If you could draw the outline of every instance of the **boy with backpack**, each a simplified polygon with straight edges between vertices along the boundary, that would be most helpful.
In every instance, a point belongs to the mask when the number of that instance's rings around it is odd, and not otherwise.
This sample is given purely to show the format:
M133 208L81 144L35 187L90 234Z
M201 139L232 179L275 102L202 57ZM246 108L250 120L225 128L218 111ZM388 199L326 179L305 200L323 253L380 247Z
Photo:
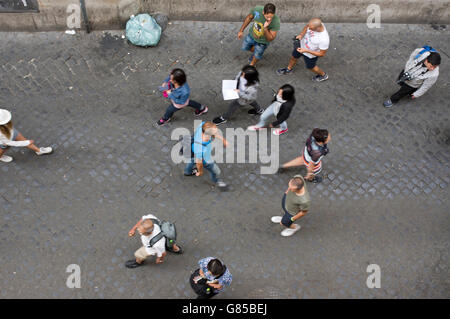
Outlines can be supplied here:
M411 54L404 68L398 78L396 83L400 85L400 89L387 100L382 103L386 108L390 108L400 100L406 96L410 96L412 100L421 96L431 88L437 80L439 73L439 66L441 62L441 57L436 50L429 46L423 46L425 47L415 49Z
M130 260L125 263L126 268L135 268L141 266L147 258L153 255L157 255L156 262L157 264L162 263L166 255L166 250L178 254L182 253L182 248L175 244L176 238L176 229L174 224L165 221L161 221L151 213L143 216L133 228L129 232L129 237L133 237L137 229L141 236L142 246L135 253L135 260Z

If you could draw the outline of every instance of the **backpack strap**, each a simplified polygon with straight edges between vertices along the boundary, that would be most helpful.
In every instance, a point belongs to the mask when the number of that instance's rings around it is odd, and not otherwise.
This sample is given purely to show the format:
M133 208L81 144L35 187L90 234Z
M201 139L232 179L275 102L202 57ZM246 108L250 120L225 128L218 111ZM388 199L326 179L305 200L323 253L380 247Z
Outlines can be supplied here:
M161 228L160 229L160 233L159 233L150 240L148 248L149 247L153 247L164 235L161 229ZM157 225L161 227L161 221L155 218L151 218L152 222Z
M159 232L161 233L159 233L150 240L149 245L148 247L152 247L160 240L164 237L164 235L162 231Z

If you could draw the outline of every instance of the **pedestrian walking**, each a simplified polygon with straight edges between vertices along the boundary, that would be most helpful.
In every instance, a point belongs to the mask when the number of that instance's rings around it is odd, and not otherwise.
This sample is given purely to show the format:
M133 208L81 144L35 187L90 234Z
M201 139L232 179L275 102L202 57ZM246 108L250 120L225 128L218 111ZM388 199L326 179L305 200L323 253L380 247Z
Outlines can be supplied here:
M246 17L238 33L238 39L242 39L245 28L252 22L249 33L244 39L241 50L253 52L249 59L250 65L255 66L258 61L262 58L263 54L269 45L276 37L277 33L280 29L280 18L275 14L276 8L274 4L269 3L264 6L255 6Z
M142 247L135 252L135 259L127 261L124 265L128 268L135 268L141 266L145 260L152 256L156 255L156 264L163 263L166 255L166 250L176 254L180 254L183 252L180 246L175 243L176 239L176 232L175 225L169 222L161 221L155 216L151 214L143 216L132 229L128 233L129 237L133 237L137 229L141 237Z
M306 215L310 208L310 197L306 187L304 179L301 175L296 175L289 181L288 188L283 195L282 202L282 207L284 211L284 216L273 216L270 220L274 223L279 223L286 228L280 234L285 237L291 236L302 227L298 224L293 224L298 220Z
M306 143L306 145L303 150L302 155L286 163L281 166L280 172L287 168L299 166L307 166L307 174L305 177L306 180L316 183L320 183L323 179L322 177L318 175L322 169L322 158L328 154L329 150L327 145L331 140L331 134L325 129L314 128Z
M250 65L245 65L239 73L236 78L237 83L236 92L238 92L239 98L231 102L227 111L227 112L220 116L213 119L213 123L217 125L225 123L233 114L236 110L243 106L248 105L253 107L247 112L250 114L262 114L263 110L256 101L259 84L259 74L255 67Z
M190 278L190 284L194 291L198 295L197 299L209 299L223 291L224 291L225 287L230 286L232 280L232 276L228 268L220 260L215 257L208 257L200 260L198 263L199 268L194 271Z
M226 184L220 177L221 171L217 164L211 158L212 145L211 144L214 138L217 138L222 141L225 148L228 144L225 138L224 138L218 134L217 126L211 122L202 122L195 131L191 144L191 160L187 164L184 171L185 176L203 176L203 168L207 169L210 173L211 179L219 188L224 189L228 186Z
M10 111L4 109L0 109L0 161L6 163L13 161L13 157L3 154L11 147L26 147L34 151L38 156L52 153L53 149L50 147L38 147L34 144L34 140L29 140L24 137L13 125L12 120L12 115Z
M329 35L325 26L319 18L312 18L303 29L299 35L295 38L293 51L288 66L277 70L277 74L282 75L287 74L291 74L294 67L300 57L303 57L305 62L306 68L316 74L312 79L314 81L321 82L328 79L328 75L316 65L319 58L325 56L326 53L329 47L330 40Z
M165 113L161 119L156 123L159 125L163 125L170 121L174 113L178 111L187 106L189 106L195 109L194 116L199 116L208 112L208 107L190 99L190 88L187 82L187 77L185 73L182 69L177 68L173 69L169 76L167 77L159 88L159 89L163 94L163 96L169 99L171 103L167 108Z
M273 133L275 135L280 135L286 133L288 130L287 121L296 102L295 97L295 91L293 87L289 84L285 84L279 89L277 94L267 109L261 115L259 123L253 126L250 126L246 129L253 131L261 129L266 126L268 121L271 116L275 116L276 120L269 124L269 128L274 128L278 126L281 127L274 130Z
M431 88L437 80L439 73L439 66L441 62L441 57L436 50L429 46L423 46L425 47L415 49L410 56L405 66L404 70L402 70L396 82L400 85L400 89L387 100L383 104L386 108L390 108L400 100L406 96L410 96L412 100L421 96Z

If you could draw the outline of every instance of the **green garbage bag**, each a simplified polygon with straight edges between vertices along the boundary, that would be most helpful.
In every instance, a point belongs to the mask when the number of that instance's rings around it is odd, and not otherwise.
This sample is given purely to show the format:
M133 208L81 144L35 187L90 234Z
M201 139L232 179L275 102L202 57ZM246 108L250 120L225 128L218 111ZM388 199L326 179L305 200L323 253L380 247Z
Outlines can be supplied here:
M159 26L154 18L147 14L140 14L136 16L131 16L130 20L126 23L126 36L129 41L133 44L139 46L156 46L160 40L161 34L161 27Z

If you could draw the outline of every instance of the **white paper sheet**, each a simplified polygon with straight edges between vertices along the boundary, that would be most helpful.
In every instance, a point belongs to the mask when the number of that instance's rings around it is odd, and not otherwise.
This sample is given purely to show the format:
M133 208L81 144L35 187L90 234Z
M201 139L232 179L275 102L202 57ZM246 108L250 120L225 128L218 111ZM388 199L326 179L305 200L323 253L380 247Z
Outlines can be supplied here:
M235 80L223 80L222 83L222 91L224 100L228 100L237 99L239 98L238 92L235 91L237 85L237 81Z

